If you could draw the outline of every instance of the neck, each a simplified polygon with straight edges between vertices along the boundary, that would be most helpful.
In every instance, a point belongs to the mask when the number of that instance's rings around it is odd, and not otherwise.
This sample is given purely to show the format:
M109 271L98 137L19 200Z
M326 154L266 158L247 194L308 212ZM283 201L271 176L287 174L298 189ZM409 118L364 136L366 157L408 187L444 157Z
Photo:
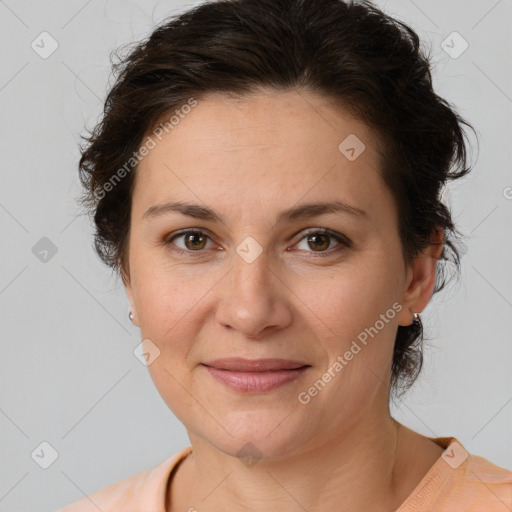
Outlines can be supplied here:
M427 439L399 424L388 414L386 418L375 419L357 423L357 427L327 442L316 444L314 448L305 448L285 458L261 459L252 465L244 465L241 460L217 449L202 438L189 433L193 451L183 462L175 477L169 499L167 510L196 510L225 511L227 503L232 512L246 511L248 503L252 512L266 512L269 508L296 511L320 512L329 509L387 511L396 510L407 497L435 461L442 450Z

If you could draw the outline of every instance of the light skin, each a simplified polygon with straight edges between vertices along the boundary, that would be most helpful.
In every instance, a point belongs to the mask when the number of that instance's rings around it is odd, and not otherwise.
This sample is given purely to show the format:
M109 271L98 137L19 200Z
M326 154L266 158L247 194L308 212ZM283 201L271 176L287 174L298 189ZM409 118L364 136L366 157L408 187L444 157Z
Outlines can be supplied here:
M198 510L266 512L272 510L302 511L351 510L391 511L399 507L442 453L442 447L396 422L389 413L389 380L394 341L398 325L411 325L414 312L422 312L433 294L436 263L442 252L442 232L437 232L431 243L409 266L404 263L398 230L397 204L380 176L376 133L325 98L307 91L263 91L237 100L214 93L205 98L139 163L133 195L128 260L123 279L134 317L144 339L150 339L161 353L147 368L165 403L186 427L194 451L177 468L168 491L166 511ZM311 366L295 380L269 392L243 393L228 388L212 378L201 363L223 357L282 358L304 361ZM299 403L298 394L309 389L365 329L375 325L385 314L387 322L328 384L306 404ZM339 201L366 212L358 215L341 212L276 221L283 211L306 204ZM144 216L152 206L181 201L212 209L224 222L200 219L174 211ZM355 134L365 145L365 150L352 162L337 148L348 135ZM263 250L250 264L235 250L250 235ZM247 442L257 447L260 457L255 465L244 465L237 454ZM327 235L307 232L325 228L348 239L348 247ZM190 240L176 233L187 228L203 232ZM402 307L392 315L394 302Z

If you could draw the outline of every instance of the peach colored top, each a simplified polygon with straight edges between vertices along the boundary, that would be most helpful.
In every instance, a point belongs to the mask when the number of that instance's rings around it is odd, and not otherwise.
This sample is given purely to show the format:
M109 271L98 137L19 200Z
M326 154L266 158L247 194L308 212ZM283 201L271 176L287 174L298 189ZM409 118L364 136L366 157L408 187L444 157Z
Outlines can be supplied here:
M431 438L445 450L410 495L396 511L401 512L512 512L512 471L495 465L481 457L469 454L454 437ZM171 456L155 467L137 474L85 497L56 512L143 512L165 512L165 498L168 480L172 477L172 471L193 449L189 446Z

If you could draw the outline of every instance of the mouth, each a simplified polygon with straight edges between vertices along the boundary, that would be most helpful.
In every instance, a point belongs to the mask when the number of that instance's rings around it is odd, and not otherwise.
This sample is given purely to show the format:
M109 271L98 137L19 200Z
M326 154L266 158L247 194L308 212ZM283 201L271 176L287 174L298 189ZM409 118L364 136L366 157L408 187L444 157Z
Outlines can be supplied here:
M203 363L206 366L218 369L242 372L264 372L269 371L292 370L307 366L311 366L304 362L284 359L261 359L253 360L241 358L227 358L223 359L219 359Z
M270 391L295 380L311 366L303 362L283 359L267 359L251 360L240 358L229 358L227 359L220 359L202 364L212 377L226 386L237 391L258 393Z

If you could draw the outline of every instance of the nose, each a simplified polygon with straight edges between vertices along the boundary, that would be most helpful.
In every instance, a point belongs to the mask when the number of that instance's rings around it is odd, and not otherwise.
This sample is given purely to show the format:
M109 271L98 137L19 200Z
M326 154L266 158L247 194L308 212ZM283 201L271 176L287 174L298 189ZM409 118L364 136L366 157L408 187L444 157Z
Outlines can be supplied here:
M256 260L249 263L237 254L234 254L232 270L224 281L220 290L220 298L216 313L216 320L222 325L227 328L235 329L249 338L260 339L272 331L283 329L291 323L292 317L291 305L289 299L291 292L282 279L269 265L267 251L263 251Z

